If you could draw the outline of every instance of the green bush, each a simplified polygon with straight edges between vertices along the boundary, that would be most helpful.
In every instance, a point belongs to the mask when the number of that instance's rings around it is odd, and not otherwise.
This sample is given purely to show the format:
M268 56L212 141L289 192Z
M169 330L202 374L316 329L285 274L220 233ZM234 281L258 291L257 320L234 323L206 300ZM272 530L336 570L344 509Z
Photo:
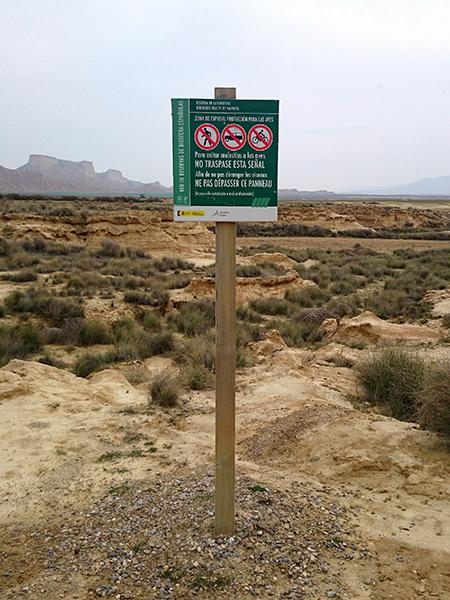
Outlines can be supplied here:
M175 341L172 333L168 331L148 331L129 317L115 322L112 326L114 335L116 340L115 356L115 360L120 361L146 358L171 351L175 345Z
M374 313L382 319L387 319L395 317L400 317L412 320L417 320L429 317L432 307L431 303L420 298L420 293L418 289L411 291L407 291L400 289L392 289L388 288L374 294L366 300L366 308Z
M202 365L211 372L214 372L215 360L215 346L214 337L211 335L202 335L200 336L196 336L190 339L183 340L182 344L177 350L175 357L175 361L180 365L184 366L192 364Z
M48 353L43 354L40 358L39 356L38 362L51 366L62 369L66 368L67 365L63 362L57 359Z
M115 356L111 353L87 353L80 356L76 361L73 367L73 372L80 377L85 377L93 372L101 370L107 367L112 362L114 362Z
M83 346L89 346L97 344L110 344L113 340L112 333L109 325L101 321L88 319L84 321L79 332L79 344Z
M358 379L364 391L364 398L369 404L381 407L396 419L411 421L417 419L417 404L422 388L425 368L423 359L418 356L398 347L388 347L371 355L356 366L355 371Z
M0 257L8 257L11 251L11 242L10 242L3 237L0 237Z
M5 304L8 310L13 313L32 313L54 322L56 325L61 325L68 319L80 317L84 317L84 311L82 306L78 303L71 300L51 296L50 294L43 290L35 288L31 288L24 291L14 291L5 298Z
M130 276L126 276L122 278L118 278L116 281L120 287L126 288L128 290L136 290L140 289L145 288L147 284L147 280L144 278L131 275Z
M237 308L236 314L237 318L243 321L247 321L251 323L260 323L264 321L264 317L259 314L247 306L242 306Z
M186 287L190 282L192 278L191 274L185 273L178 273L177 272L173 273L167 274L164 280L164 285L166 289L178 289Z
M138 350L136 343L124 342L119 342L114 348L114 349L108 352L108 357L110 357L110 362L120 362L136 360L142 358L146 358L152 355L144 350L146 348Z
M283 339L289 347L301 347L308 343L315 343L321 340L322 334L319 328L319 323L311 322L306 322L297 318L293 318L285 321L273 321L268 324L269 328L278 330Z
M257 265L238 265L236 269L236 275L239 277L258 277L262 275L263 271L261 267Z
M175 323L178 330L186 335L191 336L200 335L207 332L214 324L215 320L215 304L210 300L201 300L182 304L176 317L175 318Z
M153 265L157 270L161 272L165 272L171 270L185 270L192 269L194 265L180 258L176 258L165 256L160 259L156 259L153 261Z
M347 296L349 297L337 298L332 298L326 305L326 310L332 317L337 318L341 318L345 316L353 317L360 313L362 309L361 303L361 299L356 296Z
M106 277L99 275L98 273L89 271L81 272L77 270L71 274L67 282L66 286L70 293L73 293L74 291L95 293L97 289L107 288L111 287L111 281Z
M124 301L127 303L152 306L155 307L163 307L167 306L170 297L167 291L163 290L154 290L150 293L135 291L126 291L124 295Z
M95 251L95 256L100 257L115 258L122 257L126 254L117 242L110 240L106 239L101 241L100 248Z
M253 356L248 352L246 348L238 346L236 350L236 368L244 368L255 365L255 360Z
M175 354L175 360L182 368L183 378L187 386L196 390L202 389L213 386L213 375L215 364L215 347L213 335L201 335L184 341Z
M124 317L112 323L112 328L116 341L127 341L130 337L134 337L137 329L137 324L133 318L129 317Z
M10 273L2 275L2 279L18 283L23 282L37 281L37 274L31 271L20 271L16 273Z
M42 238L36 238L31 239L27 239L22 242L22 246L27 252L34 253L42 253L47 251L47 241Z
M175 344L174 335L170 332L165 331L163 332L158 332L151 335L149 343L149 349L152 351L150 356L155 355L163 354L170 351L174 349Z
M152 295L148 293L136 291L127 291L124 295L124 302L128 303L144 305L148 305L152 306L154 302Z
M318 287L309 287L299 291L288 290L285 295L285 299L290 302L305 308L316 306L327 301L331 298L331 294L329 292Z
M186 384L190 389L195 390L201 390L211 386L212 377L211 372L204 365L196 363L187 364L183 372L183 378Z
M142 315L139 316L139 319L143 327L146 331L150 331L157 332L161 331L162 326L161 319L159 315L153 312L148 311L144 311Z
M148 393L149 397L149 403L154 403L162 407L173 407L177 405L180 397L181 389L179 378L174 372L169 369L167 369L157 374L150 384Z
M425 373L424 382L418 405L418 420L421 426L444 435L450 442L450 361L448 360L429 365Z
M250 307L257 312L268 315L287 315L289 312L289 307L288 303L284 300L279 298L258 298L250 301Z
M31 323L24 323L24 324L13 326L4 324L0 326L0 366L4 365L14 358L26 358L29 354L40 351L42 344L42 339L39 328Z

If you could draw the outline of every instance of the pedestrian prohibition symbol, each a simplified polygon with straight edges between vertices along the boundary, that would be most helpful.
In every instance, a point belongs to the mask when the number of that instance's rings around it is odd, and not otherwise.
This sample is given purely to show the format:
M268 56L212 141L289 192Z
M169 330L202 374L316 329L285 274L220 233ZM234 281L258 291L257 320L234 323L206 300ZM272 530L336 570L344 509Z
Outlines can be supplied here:
M229 124L223 129L221 137L223 145L229 150L233 150L234 151L239 150L245 145L246 139L246 133L244 129L241 125L237 124Z
M261 151L267 150L271 146L273 139L273 135L271 129L267 126L263 124L258 124L251 128L248 134L248 140L250 145L254 150Z
M196 143L201 149L206 150L210 150L215 148L219 143L220 139L220 135L218 129L213 125L208 123L204 123L198 126L195 132L194 137Z

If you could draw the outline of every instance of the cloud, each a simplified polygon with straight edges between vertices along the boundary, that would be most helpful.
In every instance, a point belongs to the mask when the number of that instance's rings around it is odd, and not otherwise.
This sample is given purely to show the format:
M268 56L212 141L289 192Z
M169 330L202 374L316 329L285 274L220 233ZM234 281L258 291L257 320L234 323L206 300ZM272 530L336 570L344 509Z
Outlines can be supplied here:
M447 114L450 103L450 3L446 0L367 0L229 0L224 4L203 0L80 0L76 2L8 0L2 3L0 26L0 54L2 77L0 96L0 163L14 168L26 161L29 152L39 152L76 160L91 159L99 170L118 168L133 179L171 181L170 97L212 97L214 86L235 85L241 98L280 98L280 180L284 187L350 189L418 179L438 171L450 174L450 125Z

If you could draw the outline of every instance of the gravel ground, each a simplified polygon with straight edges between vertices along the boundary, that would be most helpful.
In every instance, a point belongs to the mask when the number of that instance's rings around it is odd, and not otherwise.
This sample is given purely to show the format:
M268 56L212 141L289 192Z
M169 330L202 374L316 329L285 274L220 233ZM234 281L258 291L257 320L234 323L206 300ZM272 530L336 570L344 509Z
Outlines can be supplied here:
M26 549L21 569L28 570L28 576L10 583L0 596L6 600L21 598L68 599L106 597L118 599L155 599L268 598L285 599L352 598L342 581L343 562L371 559L370 554L350 527L345 509L335 502L330 490L302 484L287 492L268 488L248 478L237 477L237 505L236 536L215 538L213 534L213 478L211 473L203 471L166 479L151 485L120 484L84 512L72 515L62 527L20 534L15 541ZM0 573L0 590L11 577L11 573Z

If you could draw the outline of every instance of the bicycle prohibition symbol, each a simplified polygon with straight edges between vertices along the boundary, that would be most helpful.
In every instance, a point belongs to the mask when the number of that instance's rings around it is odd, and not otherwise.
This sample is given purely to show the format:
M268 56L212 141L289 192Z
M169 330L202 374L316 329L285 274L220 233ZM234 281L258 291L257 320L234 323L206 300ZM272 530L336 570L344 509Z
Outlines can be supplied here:
M242 126L238 124L228 124L222 131L221 137L223 145L229 150L239 150L245 145L246 139L246 133Z
M215 148L219 144L220 138L220 134L218 129L213 125L209 123L204 123L198 126L194 134L194 139L198 147L204 150L210 150Z
M259 151L263 151L268 149L272 143L273 139L273 135L271 129L266 125L262 124L258 124L253 126L248 133L248 141L250 146L255 150Z

